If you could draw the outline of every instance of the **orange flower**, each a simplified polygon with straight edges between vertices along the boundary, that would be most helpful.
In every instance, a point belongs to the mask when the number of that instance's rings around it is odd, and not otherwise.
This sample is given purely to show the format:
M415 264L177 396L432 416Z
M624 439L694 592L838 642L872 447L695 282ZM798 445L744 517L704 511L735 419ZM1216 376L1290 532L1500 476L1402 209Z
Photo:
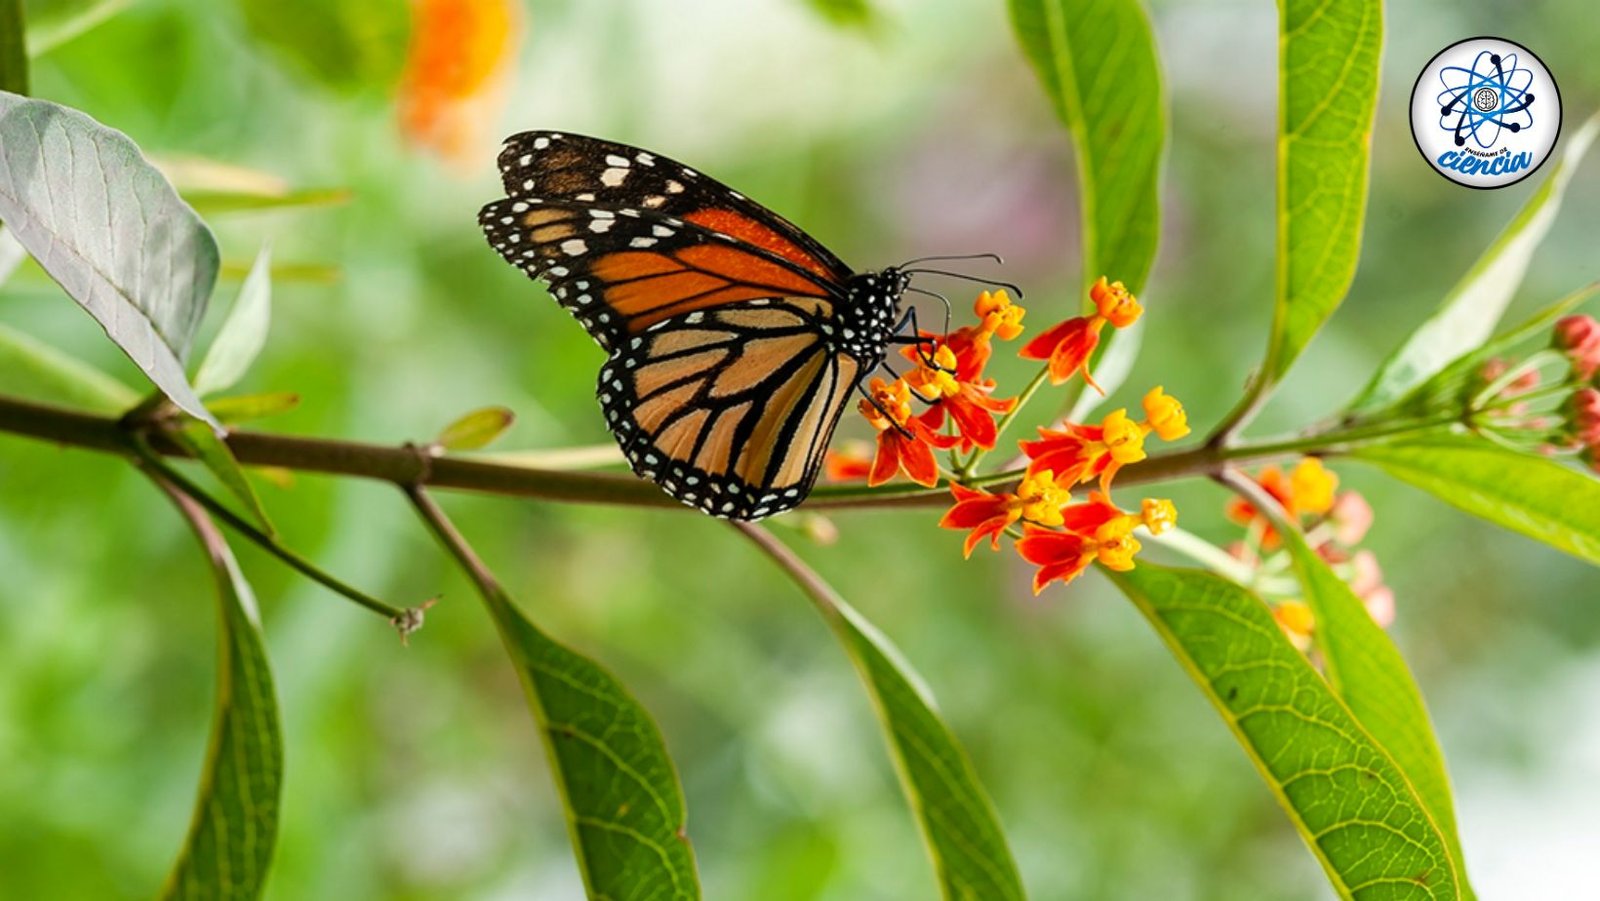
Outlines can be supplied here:
M1118 409L1107 415L1099 426L1084 426L1068 423L1063 430L1038 429L1042 440L1019 442L1021 449L1030 459L1028 472L1049 469L1059 474L1058 480L1067 485L1075 485L1099 475L1101 491L1107 491L1116 473L1123 465L1145 459L1144 443L1145 429L1128 417L1125 409Z
M1134 323L1142 313L1142 307L1120 281L1109 284L1103 275L1090 289L1090 298L1098 311L1090 316L1070 319L1049 329L1024 346L1020 352L1022 359L1049 360L1049 376L1052 384L1062 384L1080 370L1088 384L1103 395L1104 391L1093 379L1088 367L1090 357L1098 344L1100 332L1108 322L1116 328L1124 328Z
M836 450L830 449L825 453L824 472L826 480L836 482L860 481L869 478L872 467L872 459L864 451L865 445L860 442L854 442L845 450Z
M1299 650L1304 652L1310 649L1315 628L1315 619L1310 607L1301 600L1285 600L1273 606L1272 615L1292 644Z
M873 378L870 384L870 394L877 404L863 399L859 407L860 412L878 430L876 451L868 477L869 487L885 483L902 471L915 483L930 487L937 485L939 475L934 450L951 447L959 439L934 433L920 418L912 416L910 405L911 391L903 379L898 379L893 383L886 383L880 378Z
M988 450L994 447L998 437L994 415L1008 413L1017 404L1015 399L996 399L990 396L995 388L994 380L980 378L990 355L989 340L982 330L965 327L942 340L935 338L937 346L930 356L934 366L928 366L922 357L925 347L909 348L906 355L919 365L906 376L906 382L920 398L930 402L931 406L920 418L930 430L942 428L946 411L957 429L962 450L970 450L975 446Z
M1024 560L1039 567L1033 581L1034 594L1038 594L1052 581L1071 582L1096 560L1113 570L1124 571L1134 568L1133 558L1142 546L1131 534L1132 525L1126 518L1118 517L1107 521L1091 533L1061 532L1034 526L1026 527L1024 537L1017 541L1017 551Z
M1330 512L1334 505L1338 476L1326 468L1319 458L1309 457L1302 459L1288 475L1275 466L1265 468L1257 479L1258 484L1278 501L1291 518L1298 519L1307 515L1319 516ZM1226 506L1227 517L1240 524L1247 525L1260 514L1253 504L1236 497Z
M401 132L411 143L434 150L446 159L463 164L476 159L501 101L503 79L515 57L520 35L520 5L512 0L413 0L413 31L398 99Z
M1152 534L1159 534L1175 525L1177 513L1171 502L1164 499L1146 499L1138 513L1124 513L1099 492L1093 492L1087 502L1068 506L1060 510L1060 532L1031 524L1026 527L1024 535L1017 543L1017 550L1024 559L1039 567L1033 585L1036 595L1051 581L1071 582L1096 560L1111 569L1122 571L1134 568L1133 559L1142 546L1131 534L1134 528L1142 526Z
M986 290L980 294L975 303L975 311L981 320L980 332L986 335L992 335L1004 340L1011 340L1019 336L1023 330L1021 322L1026 312L1025 308L1011 301L1006 291L1003 289L992 293Z
M1048 526L1058 526L1063 522L1062 511L1071 498L1066 489L1056 484L1050 472L1023 478L1016 493L990 493L953 483L950 487L956 502L938 524L943 528L971 531L964 544L964 553L967 558L984 538L989 538L993 549L998 549L1001 535L1008 527L1021 520Z

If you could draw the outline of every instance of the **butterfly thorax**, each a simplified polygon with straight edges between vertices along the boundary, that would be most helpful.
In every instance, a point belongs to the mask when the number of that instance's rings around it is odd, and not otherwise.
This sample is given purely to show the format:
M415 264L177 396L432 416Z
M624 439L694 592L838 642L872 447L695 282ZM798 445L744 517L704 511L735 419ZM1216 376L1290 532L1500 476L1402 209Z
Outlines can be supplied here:
M893 267L879 272L867 272L852 276L846 284L847 298L838 306L835 326L829 338L834 347L856 359L866 372L883 360L888 342L895 330L899 313L899 304L909 281L908 277Z

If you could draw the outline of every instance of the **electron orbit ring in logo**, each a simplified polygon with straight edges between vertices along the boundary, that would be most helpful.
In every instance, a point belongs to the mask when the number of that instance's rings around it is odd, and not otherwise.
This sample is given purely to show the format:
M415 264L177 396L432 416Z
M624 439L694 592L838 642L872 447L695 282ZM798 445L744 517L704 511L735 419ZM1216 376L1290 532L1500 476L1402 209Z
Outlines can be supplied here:
M1485 189L1505 187L1523 180L1541 166L1555 147L1561 124L1561 100L1555 81L1541 60L1525 47L1502 38L1480 37L1456 42L1435 55L1423 69L1413 88L1410 111L1412 133L1420 153L1437 172L1458 184Z

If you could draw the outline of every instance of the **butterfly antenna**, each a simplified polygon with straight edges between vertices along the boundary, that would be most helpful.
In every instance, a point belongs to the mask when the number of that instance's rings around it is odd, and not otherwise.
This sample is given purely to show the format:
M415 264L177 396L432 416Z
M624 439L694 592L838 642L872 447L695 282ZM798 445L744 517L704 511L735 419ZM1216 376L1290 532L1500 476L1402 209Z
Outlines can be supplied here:
M900 269L923 262L942 261L958 261L984 259L989 259L1000 265L1004 265L1004 261L998 254L990 252L964 255L941 255L927 256L910 260L901 264Z
M1020 287L1013 283L974 276L946 270L932 269L902 269L901 272L907 274L931 274L954 278L1009 290L1020 300L1024 298L1024 293Z

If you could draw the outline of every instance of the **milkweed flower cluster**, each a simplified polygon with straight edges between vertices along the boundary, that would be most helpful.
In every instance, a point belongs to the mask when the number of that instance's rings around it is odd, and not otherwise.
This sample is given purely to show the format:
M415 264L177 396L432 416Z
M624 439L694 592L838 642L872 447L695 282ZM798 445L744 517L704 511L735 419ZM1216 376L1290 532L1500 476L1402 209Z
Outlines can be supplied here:
M1318 459L1307 457L1287 471L1275 466L1263 469L1253 480L1303 529L1308 543L1350 586L1379 626L1386 628L1395 620L1395 596L1384 582L1381 568L1373 552L1358 547L1373 523L1374 513L1362 494L1351 490L1339 491L1339 478ZM1290 568L1279 536L1265 515L1248 501L1238 497L1227 503L1227 518L1246 527L1246 538L1230 546L1229 552L1253 571L1255 587L1269 598L1275 619L1292 642L1304 652L1313 646L1316 624L1311 608L1295 595L1297 584L1273 578Z
M1562 441L1564 446L1577 452L1580 459L1591 468L1600 473L1600 377L1600 323L1588 315L1576 315L1561 319L1555 327L1553 347L1565 357L1570 366L1568 381L1575 389L1567 399L1562 410L1565 425Z
M1006 491L973 485L972 468L981 455L998 447L1001 432L1021 405L1018 398L996 398L996 382L984 375L996 341L1011 341L1022 335L1025 310L1002 291L980 293L973 307L977 322L944 335L923 333L921 343L904 351L913 368L892 383L875 378L859 411L878 433L871 462L846 454L830 454L827 471L832 479L865 477L869 485L880 485L899 474L928 487L947 477L954 501L939 523L942 527L967 532L962 551L968 556L985 543L996 551L1009 535L1019 556L1035 568L1035 593L1054 581L1070 582L1096 561L1112 570L1130 570L1141 547L1134 530L1158 534L1175 524L1177 512L1169 500L1146 499L1133 511L1122 510L1111 499L1112 484L1120 468L1145 459L1147 439L1176 440L1190 433L1182 404L1158 385L1144 396L1137 414L1118 408L1094 423L1062 423L1038 430L1038 439L1017 442L1026 464ZM1095 389L1088 363L1105 325L1123 329L1138 320L1143 308L1121 283L1100 278L1088 292L1096 312L1055 325L1024 346L1019 356L1047 363L1042 377L1057 385L1079 374ZM1073 496L1078 486L1093 482L1095 487L1083 499ZM949 470L940 472L939 451L950 453Z

